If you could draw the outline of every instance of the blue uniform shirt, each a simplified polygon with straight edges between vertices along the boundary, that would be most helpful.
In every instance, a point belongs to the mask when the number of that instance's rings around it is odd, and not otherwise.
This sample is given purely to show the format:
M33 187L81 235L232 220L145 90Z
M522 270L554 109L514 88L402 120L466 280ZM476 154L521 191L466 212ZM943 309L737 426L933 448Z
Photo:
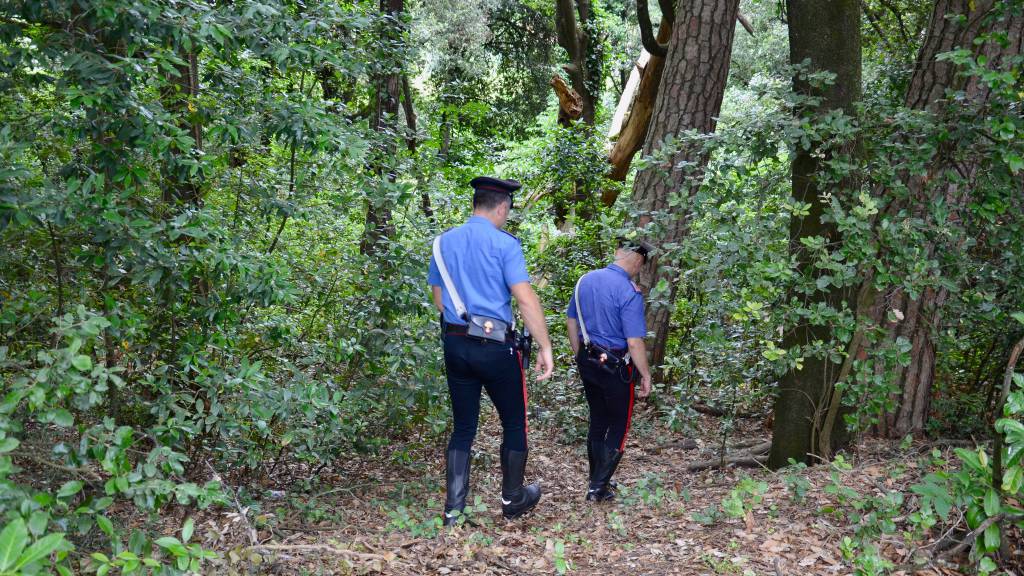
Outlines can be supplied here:
M512 323L511 296L510 287L516 284L529 281L522 249L519 240L514 236L498 228L483 216L471 216L463 226L449 230L442 235L441 252L452 280L469 313L500 319ZM428 284L442 288L445 321L452 324L466 325L466 321L458 317L435 261L432 255L429 266Z
M646 328L643 297L639 290L632 282L627 272L615 263L607 267L587 273L579 283L580 306L585 326L592 343L608 348L619 349L627 349L627 338L642 338L646 336ZM567 317L578 320L574 292L567 308ZM582 330L579 335L582 341Z

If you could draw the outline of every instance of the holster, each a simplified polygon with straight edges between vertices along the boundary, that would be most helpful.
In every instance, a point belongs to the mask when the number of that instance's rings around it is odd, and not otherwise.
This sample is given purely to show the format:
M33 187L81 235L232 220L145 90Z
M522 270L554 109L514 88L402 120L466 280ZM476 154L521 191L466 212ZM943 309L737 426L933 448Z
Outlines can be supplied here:
M586 348L586 357L589 362L610 374L617 374L620 368L626 365L627 361L625 358L619 356L608 349L591 342Z
M507 323L499 319L478 315L468 314L467 336L503 343L508 341L510 331Z
M515 332L514 343L515 349L520 352L521 356L522 369L527 372L530 366L532 349L532 336L526 328L523 332Z

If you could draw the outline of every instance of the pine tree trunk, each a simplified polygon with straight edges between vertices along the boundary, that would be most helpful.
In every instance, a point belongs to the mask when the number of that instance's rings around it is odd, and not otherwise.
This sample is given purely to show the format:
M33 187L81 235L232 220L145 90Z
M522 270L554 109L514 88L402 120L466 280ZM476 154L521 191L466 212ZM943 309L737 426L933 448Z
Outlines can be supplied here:
M983 107L990 97L987 88L976 79L963 77L954 63L938 59L939 55L962 47L987 57L989 68L998 69L1010 58L1021 55L1024 41L1024 15L1018 10L1015 15L997 18L1000 4L997 0L939 0L935 6L904 103L910 108L928 111L940 117L967 107ZM882 345L890 345L901 340L910 346L910 363L886 374L898 391L894 395L896 409L880 418L874 433L894 439L922 433L928 418L935 372L935 335L942 326L941 308L949 296L947 287L927 288L915 299L900 288L880 287L870 305L857 313L873 325L883 327L886 336ZM978 174L979 159L964 153L962 142L955 141L938 148L925 175L904 175L907 196L888 207L887 214L895 215L903 211L913 218L931 219L928 208L935 199L943 198L948 209L947 223L957 229L970 198L971 184ZM923 259L931 260L941 252L961 249L964 239L961 235L939 245L934 239L922 248ZM1004 47L991 40L975 46L979 36L994 31L1005 31L1008 42ZM946 95L951 91L962 91L964 97L952 103ZM942 272L931 270L932 279ZM957 178L948 177L954 171Z
M793 77L794 92L820 98L820 106L811 113L820 117L838 109L852 114L854 103L861 95L860 0L787 0L791 63L798 64L809 61L811 72L826 71L835 74L834 83L820 88L813 87L801 76ZM811 455L823 451L814 441L833 398L832 389L842 367L824 358L805 356L802 369L789 369L780 382L774 410L773 438L769 466L776 468L787 465L789 459L807 462ZM828 205L823 193L836 191L820 189L815 177L828 158L819 150L822 142L812 142L809 148L797 150L792 161L792 195L795 203L810 205L807 216L791 218L789 250L805 276L816 279L823 272L814 268L813 257L800 240L809 237L823 237L830 246L841 241L835 224L824 218ZM782 340L786 349L831 339L829 326L802 320L795 325L787 327ZM803 297L803 305L809 307L822 303L836 309L851 298L850 291L827 285L810 295L792 294L793 299ZM843 419L833 419L827 433L831 439L832 426L842 427ZM823 452L832 453L833 442L829 439ZM848 182L841 187L848 188L856 184Z
M659 93L643 152L648 156L661 148L666 137L676 137L688 129L708 134L714 132L727 80L739 0L682 0L678 3ZM642 215L639 224L649 224L655 212L669 211L669 198L678 193L693 197L699 187L707 157L698 145L686 145L671 154L662 165L646 168L637 175L633 190L634 198ZM648 330L655 332L650 352L652 365L658 366L664 359L671 312L677 287L678 271L676 262L663 255L654 257L641 273L639 283L646 292L663 280L668 284L667 298L653 298L647 313ZM671 218L655 218L651 239L663 246L680 241L689 231L689 212L672 213ZM676 168L681 163L692 163L696 170L688 173Z

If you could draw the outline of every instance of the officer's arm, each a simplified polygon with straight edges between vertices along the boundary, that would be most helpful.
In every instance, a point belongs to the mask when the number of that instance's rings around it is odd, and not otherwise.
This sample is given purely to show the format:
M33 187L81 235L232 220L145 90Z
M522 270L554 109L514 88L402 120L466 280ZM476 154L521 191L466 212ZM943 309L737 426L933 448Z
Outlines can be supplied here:
M645 344L643 338L628 338L627 341L631 360L635 365L637 370L641 375L649 380L650 374Z
M434 304L438 311L443 313L444 309L443 306L442 291L440 286L431 286L432 290L432 296Z
M569 340L569 342L574 354L578 353L579 345L578 324L575 318L567 317L566 319L567 333Z
M537 357L537 369L542 373L537 379L542 380L550 377L553 372L552 350L543 310L538 297L532 288L529 282L521 282L511 285L510 290L516 300L524 322L539 346L539 353Z

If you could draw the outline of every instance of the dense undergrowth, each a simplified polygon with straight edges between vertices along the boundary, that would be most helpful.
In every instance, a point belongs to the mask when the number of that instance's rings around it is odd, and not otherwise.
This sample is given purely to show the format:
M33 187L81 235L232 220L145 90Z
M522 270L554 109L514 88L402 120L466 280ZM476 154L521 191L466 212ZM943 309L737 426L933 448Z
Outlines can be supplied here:
M585 415L576 390L561 317L577 275L606 261L615 234L633 233L628 185L605 180L604 131L585 126L556 127L555 105L531 60L552 50L524 41L510 22L547 23L549 8L507 1L448 12L441 3L420 5L397 43L387 32L396 23L368 3L92 1L6 3L0 11L0 465L0 573L180 573L199 570L213 553L195 542L193 516L211 508L235 510L259 499L266 483L307 483L388 450L404 459L442 442L449 425L436 319L425 285L428 239L466 217L469 178L483 172L519 177L529 190L510 227L522 241L558 347L558 378L531 387L534 418L554 428L564 443L578 442ZM849 288L863 268L875 269L880 287L920 291L944 285L952 290L936 333L938 376L929 435L978 439L978 447L958 450L956 462L900 493L869 501L847 493L840 476L834 489L857 533L842 549L853 569L869 575L894 568L872 553L878 536L896 533L890 516L907 513L914 539L944 531L972 538L970 564L993 573L1004 526L1021 522L1024 440L1021 376L1002 403L1006 351L1024 332L1019 316L1022 285L1020 66L995 77L967 53L952 54L967 75L983 76L998 96L990 106L942 119L906 110L893 95L906 73L897 60L872 63L865 100L855 116L799 117L815 104L791 92L784 31L770 2L747 2L744 9L764 23L756 37L736 41L733 75L716 135L680 135L677 145L700 143L712 157L695 198L674 198L659 222L686 208L693 218L686 242L659 248L676 258L680 280L663 380L652 399L654 416L673 433L692 434L695 409L715 408L723 446L744 415L767 416L779 373L812 354L841 356L857 325L850 309L808 308L789 297L828 283ZM811 136L833 152L859 140L857 155L835 154L822 183L859 176L857 189L835 194L831 215L849 240L844 246L809 245L827 276L804 277L788 251L790 219L807 209L790 200L790 156ZM900 173L922 169L951 138L971 143L969 156L985 159L967 213L950 222L943 201L875 227L888 200L901 194ZM850 429L865 434L893 402L885 369L910 362L905 341L879 347L849 382ZM404 97L419 106L419 128L375 130L371 124L376 79L400 68L414 83ZM607 71L631 57L636 41L608 4L598 10L610 49L600 57ZM829 324L840 337L789 350L781 348L781 326L797 321ZM741 516L765 492L757 481L740 481L718 513ZM601 206L596 192L558 223L558 211L581 189L599 191L612 186L626 191L613 208ZM389 215L389 233L367 246L368 214ZM390 521L437 536L433 518L410 519L396 509ZM460 45L463 31L486 27L490 16L494 36ZM995 478L992 425L1006 437ZM926 240L941 248L928 259L917 248ZM181 82L193 75L202 89L190 94ZM656 286L648 301L666 301L666 286ZM612 94L599 113L607 124Z

